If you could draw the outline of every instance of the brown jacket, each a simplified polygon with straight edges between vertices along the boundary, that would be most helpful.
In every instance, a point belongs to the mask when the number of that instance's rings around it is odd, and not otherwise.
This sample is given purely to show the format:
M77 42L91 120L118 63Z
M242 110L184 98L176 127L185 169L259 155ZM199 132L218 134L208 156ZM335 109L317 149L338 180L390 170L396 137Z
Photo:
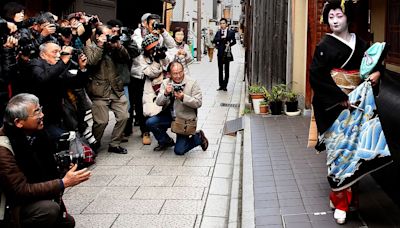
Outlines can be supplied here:
M129 56L127 50L123 46L119 49L112 50L112 53L104 53L107 51L99 47L95 44L85 47L84 51L87 56L88 60L88 64L90 71L90 78L87 89L88 94L91 99L109 99L112 93L120 97L125 93L123 87L124 85L122 80L118 74L116 63L123 63L129 61Z
M8 224L4 227L19 227L19 209L23 202L31 202L35 200L56 198L60 196L64 190L61 186L60 179L56 179L39 183L29 183L25 175L19 167L15 158L12 152L3 146L0 146L0 187L5 194L7 199L6 202L10 206L10 210L5 213L10 213L11 217ZM0 136L5 136L3 129L0 129Z

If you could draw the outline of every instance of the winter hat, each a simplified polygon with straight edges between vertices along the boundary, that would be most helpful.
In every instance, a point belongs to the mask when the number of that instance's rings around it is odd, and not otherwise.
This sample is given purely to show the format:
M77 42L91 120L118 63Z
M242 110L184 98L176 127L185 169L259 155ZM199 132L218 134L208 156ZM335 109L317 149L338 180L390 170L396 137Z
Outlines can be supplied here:
M152 34L149 34L145 36L142 43L142 48L148 50L152 49L154 47L158 44L159 38L159 37Z

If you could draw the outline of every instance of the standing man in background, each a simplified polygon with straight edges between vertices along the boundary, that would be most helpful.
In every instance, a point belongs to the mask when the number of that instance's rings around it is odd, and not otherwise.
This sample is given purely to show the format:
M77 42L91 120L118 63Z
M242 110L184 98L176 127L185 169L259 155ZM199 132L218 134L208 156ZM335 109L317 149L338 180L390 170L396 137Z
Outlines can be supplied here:
M227 19L221 17L220 22L220 28L217 32L213 41L214 45L215 44L218 51L217 56L218 61L219 77L219 88L216 90L218 91L222 90L227 91L227 87L229 79L229 66L230 62L223 59L224 52L227 45L228 45L232 46L236 44L235 36L234 32L228 29ZM223 71L225 71L225 76L224 78Z

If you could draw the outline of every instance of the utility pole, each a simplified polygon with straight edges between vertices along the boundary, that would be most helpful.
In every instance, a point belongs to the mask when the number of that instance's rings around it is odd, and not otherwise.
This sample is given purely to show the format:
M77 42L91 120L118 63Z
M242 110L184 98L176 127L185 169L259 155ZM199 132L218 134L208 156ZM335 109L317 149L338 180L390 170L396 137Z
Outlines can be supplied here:
M201 0L197 0L197 61L201 61L201 53L202 55L201 46L201 41L202 37L201 30Z

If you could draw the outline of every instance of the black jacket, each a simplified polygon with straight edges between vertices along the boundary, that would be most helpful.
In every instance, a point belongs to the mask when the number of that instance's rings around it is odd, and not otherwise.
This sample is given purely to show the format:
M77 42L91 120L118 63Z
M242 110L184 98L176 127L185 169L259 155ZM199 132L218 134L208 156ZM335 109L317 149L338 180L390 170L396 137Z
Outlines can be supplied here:
M218 50L217 56L219 57L217 58L222 58L227 42L231 46L236 45L235 32L229 29L227 29L227 34L226 38L221 38L222 34L221 35L221 30L218 30L214 38L213 42Z
M41 58L37 58L31 61L31 65L34 84L34 88L33 93L39 98L40 102L43 106L44 119L44 123L47 128L50 124L61 125L63 114L63 99L66 95L66 90L69 88L80 88L84 87L88 79L87 73L85 72L78 71L77 75L70 74L70 62L66 64L60 60L55 65L51 65Z

